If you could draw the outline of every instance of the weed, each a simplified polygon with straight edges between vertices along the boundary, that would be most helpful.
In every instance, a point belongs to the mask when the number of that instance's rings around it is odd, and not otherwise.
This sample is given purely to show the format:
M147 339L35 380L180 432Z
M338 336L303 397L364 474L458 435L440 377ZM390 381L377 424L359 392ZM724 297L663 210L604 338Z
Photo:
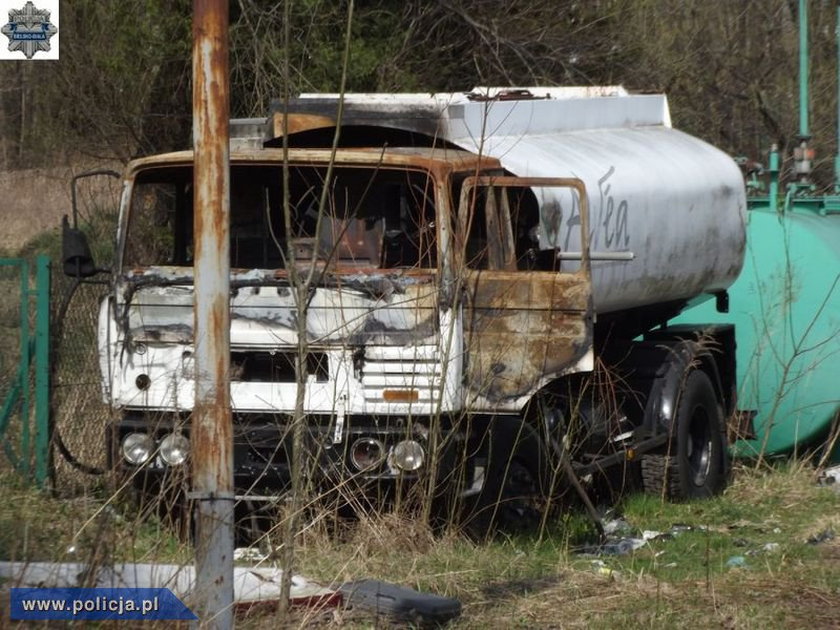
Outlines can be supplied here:
M310 524L330 522L328 518L309 516L298 538L299 573L328 586L368 576L460 599L464 613L452 628L551 627L622 628L747 627L835 627L840 601L840 541L829 539L813 545L807 539L826 531L840 531L840 494L813 484L808 465L796 462L765 471L738 466L732 486L719 498L672 504L648 495L629 496L620 507L626 520L637 530L669 531L673 525L684 525L682 533L652 541L629 556L588 558L575 553L580 545L595 539L590 520L581 512L566 512L543 533L503 537L479 545L450 532L435 532L420 519L398 514L372 515L334 527ZM0 509L0 558L14 560L191 563L193 551L153 513L140 519L129 504L103 489L78 498L59 499L25 487L12 476L3 476L4 500ZM291 616L292 627L370 628L370 619L360 612L301 609ZM243 626L256 628L275 621L274 613L254 612L240 619ZM726 560L742 555L746 567L731 569Z

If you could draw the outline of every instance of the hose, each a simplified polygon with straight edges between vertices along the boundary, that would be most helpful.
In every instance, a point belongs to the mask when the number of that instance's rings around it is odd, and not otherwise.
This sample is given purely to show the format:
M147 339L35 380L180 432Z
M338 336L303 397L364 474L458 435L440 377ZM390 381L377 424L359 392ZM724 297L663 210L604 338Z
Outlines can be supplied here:
M49 409L51 442L56 446L58 451L67 462L75 469L85 474L92 475L101 475L105 473L105 469L82 462L73 454L67 446L55 421L55 396L51 395ZM56 319L54 339L62 339L64 321L72 298L82 282L81 278L76 277L64 296L59 308ZM54 348L51 353L50 368L50 382L54 384L57 360Z

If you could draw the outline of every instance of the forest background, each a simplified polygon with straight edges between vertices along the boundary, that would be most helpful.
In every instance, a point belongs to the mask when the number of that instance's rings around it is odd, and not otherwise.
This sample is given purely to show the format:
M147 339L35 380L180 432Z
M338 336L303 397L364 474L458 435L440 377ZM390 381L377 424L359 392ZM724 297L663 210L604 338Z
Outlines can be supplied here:
M356 0L347 85L351 92L465 91L478 86L591 85L622 84L631 91L664 92L669 96L674 127L701 137L733 155L763 161L772 142L787 156L798 131L797 0ZM54 174L43 184L51 189L66 171L189 146L191 125L191 4L188 0L113 2L75 0L60 3L60 61L0 63L0 173L36 169L32 176ZM284 95L283 3L254 0L231 0L230 11L232 114L239 117L266 115L269 100ZM291 3L290 93L338 90L348 7L345 1L299 0ZM815 179L821 186L831 186L836 130L836 3L832 0L810 0L811 129L817 157Z
M301 573L326 583L367 575L457 598L465 604L459 628L516 627L598 627L836 628L840 600L838 495L813 485L813 469L795 462L781 471L739 470L729 491L713 500L671 505L650 496L633 497L623 508L626 520L639 530L667 531L675 524L692 524L680 538L655 541L634 555L593 560L569 552L588 524L581 515L568 515L558 526L563 532L540 543L517 538L478 548L458 538L435 538L414 523L394 519L363 528L348 544L326 537L304 540L298 552ZM775 143L784 157L783 174L789 172L799 126L797 0L355 0L347 88L354 92L463 92L476 86L623 85L630 91L667 93L674 127L705 139L732 155L766 163L766 151ZM49 229L56 237L61 215L70 212L69 177L93 166L118 167L132 157L189 147L191 128L191 4L190 0L60 1L60 61L0 61L0 255L28 255L40 250L38 235ZM266 115L269 101L288 92L338 91L348 7L347 0L291 0L290 46L284 47L284 4L259 0L230 0L232 115L242 117ZM117 549L115 560L157 558L190 563L191 551L153 523L126 521L119 512L103 510L95 492L59 501L1 479L5 492L0 511L0 554L7 558L97 560ZM834 187L833 162L837 147L837 0L809 0L811 146L817 151L813 178L820 191ZM18 323L16 305L9 301L0 322ZM354 626L337 617L334 627L368 627L366 619ZM286 55L291 65L290 86L283 85ZM99 453L98 432L89 447Z

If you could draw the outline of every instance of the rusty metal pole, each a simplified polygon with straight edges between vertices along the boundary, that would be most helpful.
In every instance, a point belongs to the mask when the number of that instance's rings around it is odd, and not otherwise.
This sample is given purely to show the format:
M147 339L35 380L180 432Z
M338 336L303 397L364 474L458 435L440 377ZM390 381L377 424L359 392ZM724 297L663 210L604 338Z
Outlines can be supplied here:
M195 358L196 374L195 403L191 424L193 498L196 506L196 582L194 603L202 627L229 628L233 626L233 504L232 424L229 380L230 345L229 178L229 107L228 0L193 0L193 128L195 159L194 164L194 218Z

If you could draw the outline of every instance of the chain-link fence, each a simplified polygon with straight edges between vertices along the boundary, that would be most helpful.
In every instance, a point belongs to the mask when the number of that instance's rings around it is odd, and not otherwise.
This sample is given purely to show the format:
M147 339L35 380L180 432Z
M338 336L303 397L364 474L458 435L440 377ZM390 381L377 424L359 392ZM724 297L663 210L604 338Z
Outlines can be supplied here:
M99 307L109 288L109 275L103 272L83 281L63 274L61 255L55 252L53 256L52 292L51 412L55 488L62 493L82 492L101 485L101 473L107 469L107 448L105 432L110 412L103 398L97 344L97 324ZM97 170L77 175L70 184L74 189L75 207L71 208L71 224L85 234L97 268L112 267L114 237L121 182L113 173Z
M19 269L10 267L0 267L0 290L4 298L0 302L0 402L4 407L18 380L17 372L21 357L21 286ZM15 441L19 423L19 411L9 409L10 416L7 420L8 426L5 432L0 432L3 440ZM13 469L13 462L0 454L0 471L8 471Z
M99 306L108 289L106 284L82 283L54 271L52 312L53 333L52 372L52 409L55 485L60 492L74 492L86 489L96 482L96 476L107 468L107 452L105 432L110 410L103 400L97 345L97 323Z

